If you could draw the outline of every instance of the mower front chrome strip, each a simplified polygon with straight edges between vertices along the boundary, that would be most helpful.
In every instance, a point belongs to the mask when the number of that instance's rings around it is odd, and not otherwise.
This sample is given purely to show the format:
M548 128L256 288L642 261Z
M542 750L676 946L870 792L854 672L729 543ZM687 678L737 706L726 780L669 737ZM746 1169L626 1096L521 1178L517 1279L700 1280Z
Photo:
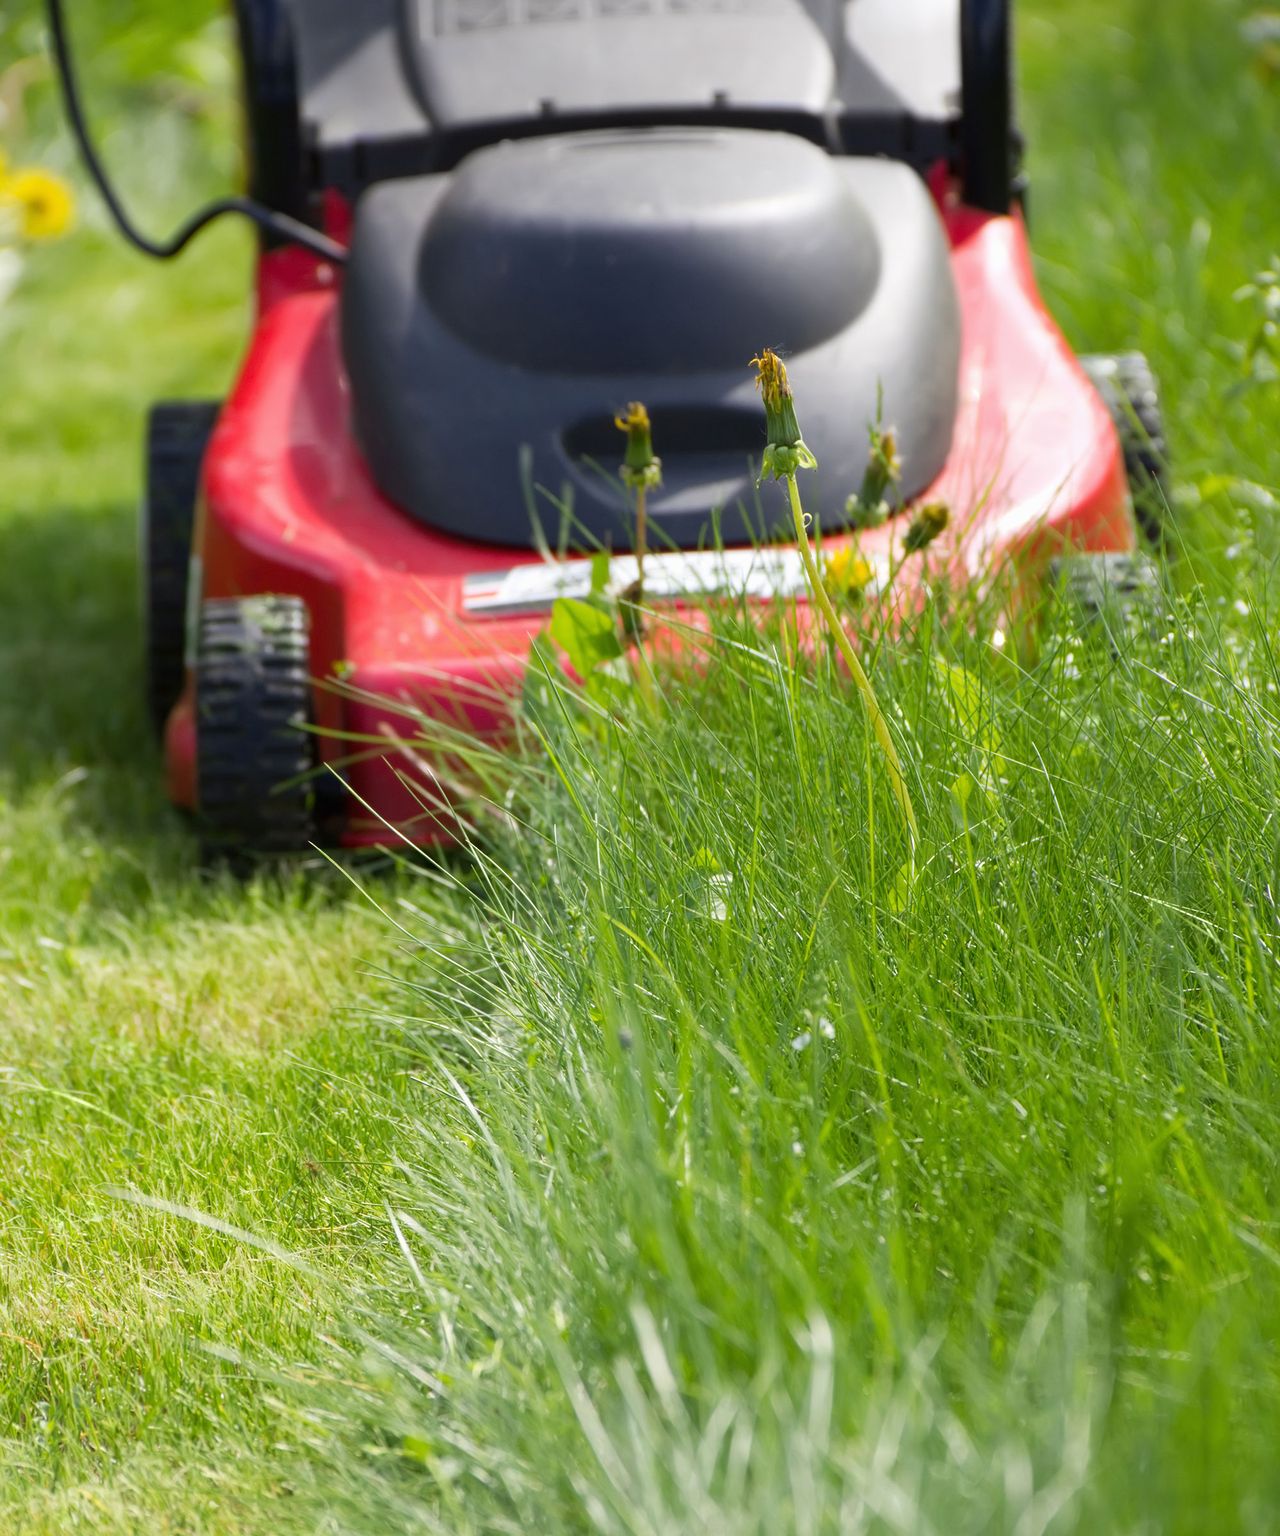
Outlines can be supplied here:
M765 600L803 598L808 593L801 554L793 547L650 554L644 561L644 601L665 602L716 597L744 597ZM593 563L585 558L558 563L541 562L466 577L463 592L463 612L472 618L500 618L547 612L558 598L587 599L592 594ZM607 595L618 597L639 580L639 565L634 556L615 557L610 563ZM875 592L882 573L876 570L869 588Z

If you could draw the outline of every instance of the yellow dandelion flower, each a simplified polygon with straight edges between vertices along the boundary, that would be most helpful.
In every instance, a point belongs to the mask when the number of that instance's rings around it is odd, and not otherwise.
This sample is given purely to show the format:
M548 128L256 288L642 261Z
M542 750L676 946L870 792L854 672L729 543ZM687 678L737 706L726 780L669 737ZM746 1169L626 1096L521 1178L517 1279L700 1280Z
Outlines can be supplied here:
M846 545L827 555L824 561L824 578L829 589L851 597L861 593L870 585L874 574L868 560L852 545Z
M8 175L0 165L0 201L16 206L19 214L19 226L22 237L33 242L54 240L66 234L74 222L75 210L74 198L70 185L56 174L37 168L21 168Z

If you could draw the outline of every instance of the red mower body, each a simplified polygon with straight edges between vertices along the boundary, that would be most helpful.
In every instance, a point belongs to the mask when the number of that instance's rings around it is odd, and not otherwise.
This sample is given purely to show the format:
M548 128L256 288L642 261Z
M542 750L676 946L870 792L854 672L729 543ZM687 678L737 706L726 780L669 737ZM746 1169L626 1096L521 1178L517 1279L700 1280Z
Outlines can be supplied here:
M192 566L195 600L284 593L303 599L309 611L315 721L320 761L339 766L350 791L338 838L347 848L383 844L401 836L421 845L447 834L447 819L432 815L405 779L422 781L406 709L492 735L504 728L504 700L519 696L533 639L546 622L555 585L586 567L546 573L549 585L539 594L541 559L532 551L464 542L410 519L378 493L354 437L339 331L339 273L295 249L261 257L256 325L245 365L214 432L204 464ZM1022 561L1030 579L1062 551L1125 552L1135 547L1135 530L1122 450L1111 415L1038 297L1022 216L984 214L945 194L940 203L962 312L960 403L949 460L924 499L948 503L952 526L929 553L928 569L961 587L986 581L1009 560ZM175 804L198 812L196 704L191 674L166 730L168 784ZM888 563L910 517L905 513L858 540L873 569ZM825 538L828 553L849 539Z

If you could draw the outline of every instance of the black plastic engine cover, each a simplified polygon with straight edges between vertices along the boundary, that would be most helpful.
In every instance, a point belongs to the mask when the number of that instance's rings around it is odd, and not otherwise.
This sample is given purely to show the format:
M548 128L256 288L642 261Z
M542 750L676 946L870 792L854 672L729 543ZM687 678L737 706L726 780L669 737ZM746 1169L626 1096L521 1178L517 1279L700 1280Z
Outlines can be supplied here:
M535 118L544 113L565 115L645 109L786 102L792 110L820 114L834 96L842 6L836 0L682 0L674 9L648 0L408 0L405 31L419 95L434 121L447 129L459 124Z
M961 64L961 9L1011 4L1011 0L844 0L235 0L239 8L288 13L298 60L298 88L309 172L349 196L383 179L448 170L468 151L500 139L597 127L691 123L788 131L857 154L886 154L922 168L954 154L964 86ZM977 104L988 121L988 80L982 76Z
M765 533L751 471L763 448L763 417L747 362L764 345L786 355L807 439L820 461L805 498L829 529L843 522L845 499L860 484L879 394L898 433L907 497L925 489L946 461L956 412L960 317L945 237L930 194L914 171L890 162L833 158L799 138L764 132L660 128L572 135L497 145L471 156L453 173L375 187L360 202L343 303L344 344L358 437L382 491L411 515L465 538L528 546L535 537L522 479L522 455L536 483L557 495L569 483L578 535L625 548L630 520L616 471L623 443L612 416L634 398L650 407L666 486L649 504L654 521L673 543L693 547L710 537L714 511L726 543ZM543 525L555 525L556 510L544 503Z

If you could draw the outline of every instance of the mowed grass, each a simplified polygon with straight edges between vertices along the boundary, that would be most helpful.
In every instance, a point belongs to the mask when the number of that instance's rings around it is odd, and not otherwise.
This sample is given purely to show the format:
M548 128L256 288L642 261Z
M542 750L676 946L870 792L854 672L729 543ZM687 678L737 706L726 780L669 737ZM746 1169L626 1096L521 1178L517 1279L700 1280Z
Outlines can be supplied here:
M204 1351L209 1342L258 1358L303 1359L331 1314L313 1283L222 1236L124 1205L109 1188L135 1189L267 1234L343 1277L367 1273L382 1229L381 1192L395 1145L394 1108L405 1096L402 1058L351 1012L370 993L369 966L393 963L395 942L381 918L320 868L246 887L198 874L190 832L164 804L159 754L142 710L135 551L144 410L155 397L216 397L227 388L247 327L252 244L242 230L220 230L178 267L155 268L121 250L86 195L80 232L63 246L34 254L23 286L0 318L5 397L0 417L0 1354L0 1527L7 1531L257 1532L287 1523L289 1482L276 1450L281 1432L256 1379ZM227 40L213 7L76 6L72 8L107 145L142 212L158 224L234 175L232 101L223 88ZM47 87L27 92L28 130L10 153L70 165ZM0 73L35 50L34 6L6 7L0 25Z
M882 898L901 853L855 705L823 666L794 675L748 634L727 635L711 673L656 725L638 718L586 743L553 717L563 779L533 769L516 782L525 835L495 841L469 890L435 888L424 920L421 882L378 885L428 949L411 967L388 920L321 869L242 887L195 874L189 833L164 806L141 706L132 570L142 413L151 398L225 390L248 322L249 240L224 230L175 268L153 269L118 249L91 210L76 241L40 257L0 324L8 386L0 427L0 1010L4 1023L0 1118L0 1522L17 1531L449 1530L1267 1530L1275 1521L1277 1052L1274 1036L1275 666L1265 490L1280 484L1276 393L1232 394L1249 317L1231 297L1274 246L1280 99L1238 40L1239 5L1074 2L1025 8L1022 54L1037 244L1046 294L1081 350L1145 346L1164 375L1188 544L1180 580L1211 584L1165 631L1110 654L1053 630L1024 673L941 627L880 658L876 675L909 752L931 856L915 906L893 917ZM204 4L153 12L81 6L109 144L141 209L159 223L230 176L223 33ZM120 1187L206 1213L299 1253L305 1267L113 1194ZM986 771L998 729L1000 792L958 824L950 783ZM22 148L66 161L47 90L36 86ZM934 657L982 680L981 723L957 715ZM0 69L33 46L29 5L0 21ZM388 1197L403 1211L417 1279L385 1216ZM355 1316L368 1358L332 1345Z

